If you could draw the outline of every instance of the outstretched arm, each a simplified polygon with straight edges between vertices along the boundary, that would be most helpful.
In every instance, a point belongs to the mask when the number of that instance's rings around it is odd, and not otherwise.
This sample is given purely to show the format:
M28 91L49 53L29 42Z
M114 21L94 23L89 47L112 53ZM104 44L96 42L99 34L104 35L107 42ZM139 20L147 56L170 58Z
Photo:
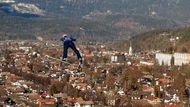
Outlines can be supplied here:
M64 41L64 40L63 36L61 39L60 37L60 41Z
M73 41L75 41L77 40L71 37L72 42Z

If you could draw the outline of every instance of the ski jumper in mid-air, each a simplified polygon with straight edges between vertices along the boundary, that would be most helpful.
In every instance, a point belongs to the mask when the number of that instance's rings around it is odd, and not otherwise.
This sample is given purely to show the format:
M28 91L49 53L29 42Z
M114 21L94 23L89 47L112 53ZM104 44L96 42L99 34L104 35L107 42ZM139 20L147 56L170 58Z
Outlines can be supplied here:
M76 54L79 61L79 65L82 65L83 62L82 57L80 53L77 49L74 43L74 41L75 41L77 40L73 38L68 36L67 34L63 34L62 38L60 39L62 42L64 47L63 48L63 52L62 61L67 61L68 49L69 48L71 48L75 53Z

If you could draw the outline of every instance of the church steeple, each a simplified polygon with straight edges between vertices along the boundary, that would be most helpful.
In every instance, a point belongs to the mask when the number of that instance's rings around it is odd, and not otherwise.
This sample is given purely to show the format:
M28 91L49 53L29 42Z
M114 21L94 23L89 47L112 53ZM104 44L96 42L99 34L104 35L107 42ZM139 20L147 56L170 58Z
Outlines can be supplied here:
M132 45L130 40L130 42L129 53L130 57L132 54Z

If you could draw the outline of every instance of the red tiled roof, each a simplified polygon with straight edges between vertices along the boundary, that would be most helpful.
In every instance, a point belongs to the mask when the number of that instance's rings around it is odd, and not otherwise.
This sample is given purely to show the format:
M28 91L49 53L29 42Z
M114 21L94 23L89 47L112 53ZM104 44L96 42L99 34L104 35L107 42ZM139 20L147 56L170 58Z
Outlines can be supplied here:
M83 98L79 97L80 98L68 98L67 97L66 102L68 102L72 103L84 101Z
M11 88L8 90L14 93L20 93L24 92L24 89L22 88Z
M159 82L163 84L168 84L172 82L172 81L166 78L161 78L160 77Z
M15 64L21 64L22 65L26 63L26 60L19 60L15 62L17 63Z
M29 99L39 99L40 97L40 95L31 93L32 94L29 94L27 95Z
M16 52L15 54L18 56L23 56L28 55L22 52Z
M23 73L24 72L30 71L30 68L27 66L23 66L22 69Z
M143 85L142 88L143 91L147 91L154 90L154 88L150 86Z
M180 107L180 104L176 103L178 104L174 103L175 104L172 103L168 103L167 105L166 103L164 107Z
M153 96L148 96L147 99L152 101L158 98Z
M68 98L67 97L66 102L74 103L75 101L76 100L72 98Z
M39 102L42 103L52 103L56 102L56 99L52 98L48 98L50 99L40 99Z
M83 101L84 101L83 98L79 97L80 98L76 98L76 102Z

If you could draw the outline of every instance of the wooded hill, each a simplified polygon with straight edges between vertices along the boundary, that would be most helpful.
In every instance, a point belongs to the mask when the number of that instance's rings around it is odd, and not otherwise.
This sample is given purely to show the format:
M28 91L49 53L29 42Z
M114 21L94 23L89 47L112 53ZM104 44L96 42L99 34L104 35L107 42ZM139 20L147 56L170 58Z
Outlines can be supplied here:
M178 52L190 52L190 27L185 27L187 28L172 29L174 30L169 29L161 30L156 30L149 32L144 33L136 36L131 39L134 49L139 51L140 50L149 50L156 49L168 52L171 52L172 48L175 48L175 51ZM128 42L124 44L126 46L130 43Z

